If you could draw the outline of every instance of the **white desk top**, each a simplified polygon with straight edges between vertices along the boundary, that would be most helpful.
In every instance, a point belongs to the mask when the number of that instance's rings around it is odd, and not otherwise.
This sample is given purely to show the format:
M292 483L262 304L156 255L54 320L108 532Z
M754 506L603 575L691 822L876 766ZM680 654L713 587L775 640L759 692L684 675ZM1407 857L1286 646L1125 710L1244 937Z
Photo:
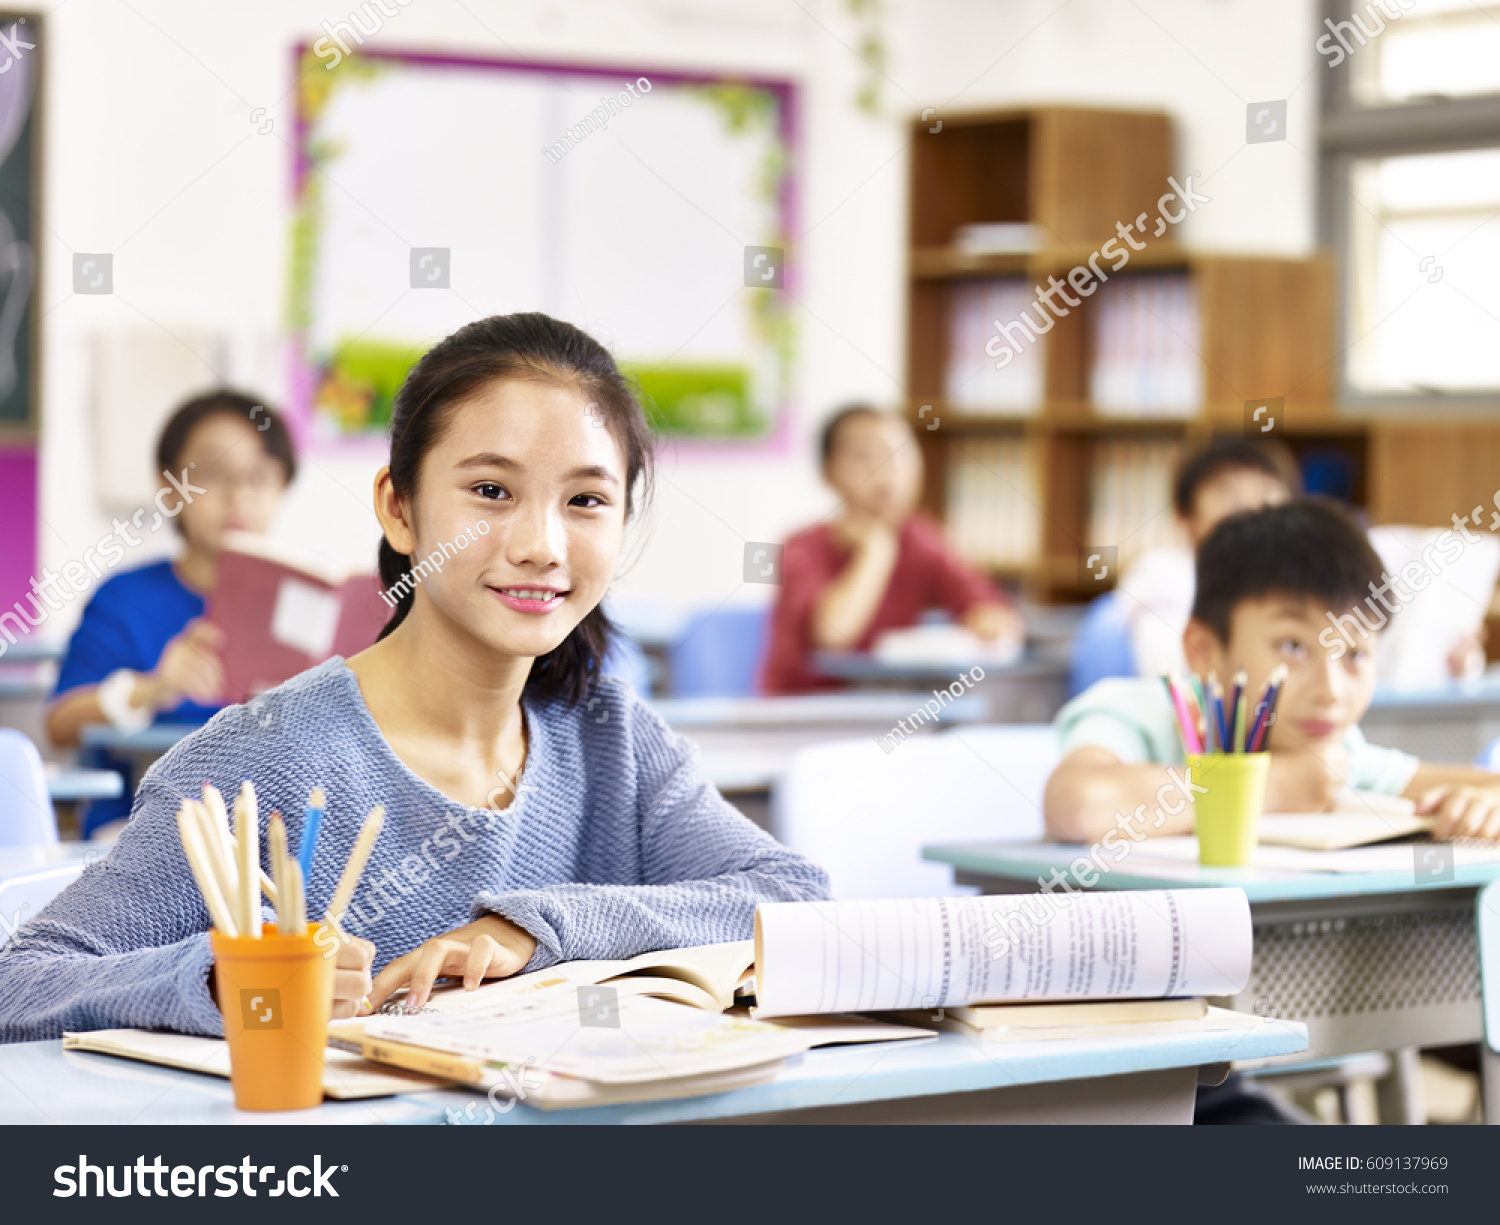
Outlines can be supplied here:
M789 1062L774 1082L707 1097L576 1110L544 1111L522 1104L494 1118L495 1125L685 1122L1071 1080L1295 1053L1306 1048L1306 1027L1295 1022L1268 1020L1252 1029L1190 1034L1159 1034L1126 1039L991 1043L946 1031L933 1040L818 1049ZM149 1123L204 1124L285 1122L330 1124L446 1122L446 1107L461 1117L472 1103L481 1122L489 1105L483 1095L447 1090L356 1102L328 1102L314 1110L273 1115L236 1112L228 1080L84 1052L64 1052L58 1040L0 1046L0 1123Z

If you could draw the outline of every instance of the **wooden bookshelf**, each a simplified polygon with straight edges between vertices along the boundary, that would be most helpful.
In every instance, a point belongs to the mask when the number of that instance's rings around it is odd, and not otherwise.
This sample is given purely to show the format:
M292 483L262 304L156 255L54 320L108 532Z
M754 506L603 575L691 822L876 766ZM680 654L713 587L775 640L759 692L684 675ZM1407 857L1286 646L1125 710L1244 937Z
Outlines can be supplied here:
M1089 540L1094 463L1105 445L1121 439L1177 441L1187 448L1245 428L1246 401L1275 397L1283 400L1277 432L1300 459L1347 475L1345 494L1374 521L1447 526L1455 509L1484 504L1487 523L1500 473L1500 424L1486 419L1345 416L1335 402L1334 273L1330 259L1216 254L1182 248L1171 225L1160 235L1131 230L1141 244L1118 269L1098 252L1118 232L1144 212L1154 221L1173 166L1171 118L1164 114L1041 107L945 117L940 133L919 120L912 128L907 355L908 412L927 463L923 507L945 521L955 456L967 438L1026 439L1038 470L1030 483L1040 500L1035 556L1027 563L990 567L995 575L1040 601L1071 601L1098 594L1099 586L1079 587L1077 559L1080 548L1114 542ZM1041 398L1022 416L951 403L945 395L956 295L976 279L1021 278L1034 285L1088 266L1091 255L1112 280L1168 274L1186 285L1198 311L1197 378L1201 393L1190 415L1104 415L1090 401L1090 375L1099 339L1100 295L1084 296L1045 334ZM1035 250L975 252L954 241L961 226L993 222L1030 223L1038 240Z

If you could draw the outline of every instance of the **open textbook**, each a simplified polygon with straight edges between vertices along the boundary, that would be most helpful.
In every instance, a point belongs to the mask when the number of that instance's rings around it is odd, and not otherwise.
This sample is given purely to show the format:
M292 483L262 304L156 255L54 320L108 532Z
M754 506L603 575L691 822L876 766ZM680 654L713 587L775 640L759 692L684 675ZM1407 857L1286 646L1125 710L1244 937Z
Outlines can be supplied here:
M991 896L761 904L756 914L757 1017L959 1006L979 1002L1084 1000L1236 995L1248 982L1252 947L1251 913L1244 893L1236 889Z

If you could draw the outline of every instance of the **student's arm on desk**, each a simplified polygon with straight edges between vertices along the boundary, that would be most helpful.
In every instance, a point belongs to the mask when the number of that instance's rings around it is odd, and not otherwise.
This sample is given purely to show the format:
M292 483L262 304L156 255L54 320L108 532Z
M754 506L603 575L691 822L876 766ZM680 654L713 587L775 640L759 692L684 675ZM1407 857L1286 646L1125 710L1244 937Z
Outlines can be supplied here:
M1402 795L1416 802L1418 814L1436 817L1433 837L1438 840L1462 837L1474 837L1500 841L1500 775L1472 766L1452 764L1421 763Z
M1044 819L1049 837L1064 842L1090 843L1119 828L1159 836L1179 835L1193 832L1192 807L1182 795L1178 779L1183 778L1183 768L1150 763L1124 763L1113 751L1096 745L1085 745L1068 753L1050 775L1044 794ZM1122 818L1136 817L1128 826Z

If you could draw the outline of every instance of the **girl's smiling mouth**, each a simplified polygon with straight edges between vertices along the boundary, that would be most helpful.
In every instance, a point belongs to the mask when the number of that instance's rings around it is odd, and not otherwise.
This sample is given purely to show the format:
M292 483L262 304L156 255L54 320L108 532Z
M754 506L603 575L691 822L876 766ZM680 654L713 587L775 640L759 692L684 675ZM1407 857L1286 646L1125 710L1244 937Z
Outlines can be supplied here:
M568 593L564 590L542 587L518 585L514 586L490 588L505 605L518 611L529 613L545 613L558 609Z

